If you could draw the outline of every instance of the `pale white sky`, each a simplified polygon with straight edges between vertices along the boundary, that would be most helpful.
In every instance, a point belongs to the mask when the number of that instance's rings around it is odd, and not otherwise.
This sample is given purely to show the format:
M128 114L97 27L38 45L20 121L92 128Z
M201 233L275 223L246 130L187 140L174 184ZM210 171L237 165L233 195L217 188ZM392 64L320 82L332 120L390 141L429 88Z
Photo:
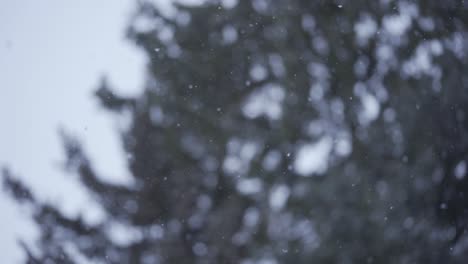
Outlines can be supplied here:
M124 38L124 30L134 3L130 0L83 0L75 1L53 0L0 0L0 122L0 166L7 165L33 188L40 197L60 206L67 214L74 214L89 207L89 199L76 183L76 177L62 172L59 167L63 154L57 131L60 125L79 136L99 171L110 180L123 181L128 178L116 129L116 120L109 114L101 110L92 95L101 74L106 74L119 91L125 94L136 94L142 89L144 58L140 51ZM2 263L19 263L23 255L16 242L17 237L33 238L35 231L25 208L20 209L0 190L0 211L2 215L0 222L0 250L2 254Z

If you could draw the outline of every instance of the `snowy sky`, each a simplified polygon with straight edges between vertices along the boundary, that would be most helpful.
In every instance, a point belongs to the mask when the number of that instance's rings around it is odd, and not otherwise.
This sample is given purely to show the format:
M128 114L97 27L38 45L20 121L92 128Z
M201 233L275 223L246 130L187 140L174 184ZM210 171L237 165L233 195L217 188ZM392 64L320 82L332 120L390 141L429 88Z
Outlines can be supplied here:
M0 166L7 165L19 176L32 186L38 196L57 205L69 214L74 214L81 209L89 207L89 199L76 183L76 176L63 173L59 165L63 155L57 131L60 126L79 136L91 158L95 163L98 171L115 181L123 181L129 176L122 161L123 157L116 131L117 124L111 115L101 110L92 94L102 74L107 74L111 82L121 94L137 94L142 87L144 58L137 48L124 38L124 30L133 6L133 0L86 0L74 1L52 0L0 0L0 119L2 123L0 133ZM16 241L18 237L32 238L35 232L26 208L19 209L4 193L0 192L0 211L3 216L0 221L0 246L3 263L16 263L23 258Z

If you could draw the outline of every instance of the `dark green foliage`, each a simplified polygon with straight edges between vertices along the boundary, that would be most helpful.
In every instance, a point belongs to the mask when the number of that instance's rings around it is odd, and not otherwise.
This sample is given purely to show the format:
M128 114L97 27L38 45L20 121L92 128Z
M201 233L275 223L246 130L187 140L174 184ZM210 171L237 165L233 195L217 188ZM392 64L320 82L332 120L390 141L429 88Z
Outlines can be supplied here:
M243 263L343 263L464 263L468 253L468 240L464 235L468 221L468 179L465 175L468 158L468 106L467 41L468 9L464 1L329 1L241 0L234 6L213 2L198 6L177 5L175 16L166 16L148 3L140 3L127 34L148 56L148 75L144 93L136 99L116 96L104 81L96 93L105 109L121 114L130 113L131 125L122 134L123 146L129 157L128 166L134 179L133 186L115 185L99 179L77 141L64 134L68 168L78 173L82 183L107 213L106 220L94 227L79 219L69 219L53 207L36 200L28 189L5 172L5 184L18 201L31 203L35 209L34 218L41 229L39 257L27 250L30 261L73 262L63 243L70 244L87 259L109 263ZM321 147L326 164L309 171L301 165L304 146ZM139 234L138 238L120 246L109 238L109 226L116 222ZM306 167L318 161L319 157L305 157Z

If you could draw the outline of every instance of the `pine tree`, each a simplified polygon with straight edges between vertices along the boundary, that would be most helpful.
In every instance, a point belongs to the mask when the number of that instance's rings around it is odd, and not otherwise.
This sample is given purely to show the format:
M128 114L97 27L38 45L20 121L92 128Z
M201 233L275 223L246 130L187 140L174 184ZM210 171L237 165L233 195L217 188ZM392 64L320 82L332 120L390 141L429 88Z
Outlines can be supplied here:
M79 174L81 182L107 214L104 222L92 226L79 218L66 217L56 208L35 198L32 191L5 169L4 184L17 201L34 205L33 217L41 229L38 254L24 244L29 263L74 263L78 254L93 262L116 263L258 263L463 263L468 251L468 240L464 237L467 203L464 192L468 190L466 172L468 141L466 116L468 112L467 41L468 9L464 1L315 1L255 0L251 1L209 1L202 5L175 4L177 12L172 15L163 14L150 3L140 2L127 34L148 56L147 77L144 92L136 98L121 98L104 80L96 94L105 109L118 114L131 116L131 124L122 134L123 147L128 155L128 166L135 182L130 186L115 185L100 179L77 140L66 134L62 134L67 155L66 167ZM108 234L116 223L139 235L124 244L114 242Z

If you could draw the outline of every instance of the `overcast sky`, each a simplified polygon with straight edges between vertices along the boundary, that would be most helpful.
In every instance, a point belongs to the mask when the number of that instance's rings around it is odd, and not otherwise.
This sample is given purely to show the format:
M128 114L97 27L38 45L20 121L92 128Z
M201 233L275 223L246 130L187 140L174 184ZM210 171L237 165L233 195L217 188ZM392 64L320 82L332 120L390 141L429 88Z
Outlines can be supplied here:
M116 131L116 120L109 114L101 110L92 95L101 75L106 74L119 92L127 94L137 94L142 88L144 58L137 48L124 38L124 30L133 6L131 0L79 0L74 1L54 0L0 0L0 122L0 166L6 165L29 184L39 197L59 206L68 214L75 214L80 211L89 209L90 201L76 183L76 176L61 172L59 164L64 157L57 131L60 126L75 134L84 142L86 150L96 165L98 171L109 179L123 182L129 176L124 166L122 153ZM17 237L33 238L36 230L28 217L27 208L19 209L4 193L0 192L0 211L3 216L0 221L0 245L2 263L18 263L22 258L22 253L16 242Z

